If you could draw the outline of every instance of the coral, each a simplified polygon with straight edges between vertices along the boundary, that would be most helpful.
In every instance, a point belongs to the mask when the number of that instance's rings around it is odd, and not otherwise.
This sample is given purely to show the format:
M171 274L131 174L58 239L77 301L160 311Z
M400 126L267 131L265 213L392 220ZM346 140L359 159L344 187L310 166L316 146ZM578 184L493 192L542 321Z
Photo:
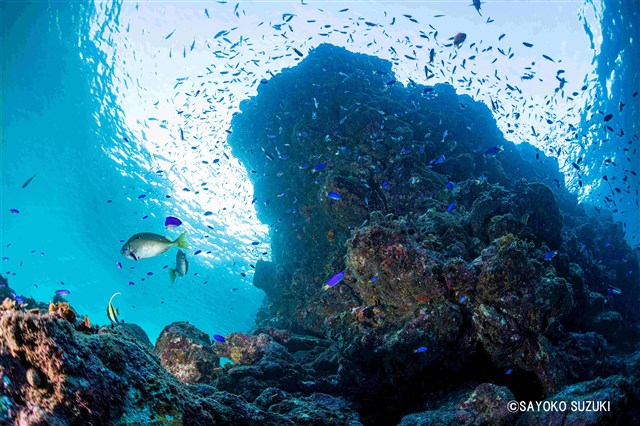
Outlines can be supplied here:
M77 316L75 312L70 306L69 302L59 302L56 304L50 302L49 309L49 313L54 315L59 318L64 319L72 323L74 323Z
M215 389L193 388L184 385L165 369L156 355L136 338L111 327L79 331L67 319L59 319L47 313L25 313L6 298L0 309L0 373L4 394L0 400L0 423L32 425L39 424L147 424L152 425L185 424L202 425L213 424L256 425L277 426L299 424L300 419L309 418L319 425L359 424L358 415L345 403L334 397L319 395L310 395L307 401L287 396L282 402L290 401L289 406L265 411L235 395ZM198 332L184 322L173 326L181 339L198 337Z
M470 425L491 425L502 426L512 424L516 417L515 413L510 412L507 407L507 402L514 400L514 396L507 387L500 387L494 384L488 383L483 383L477 387L467 399L459 404L457 414L457 419L461 424Z
M267 294L253 331L229 333L221 344L187 323L174 323L164 328L153 353L144 334L130 324L98 328L80 322L69 305L55 299L50 314L32 299L21 303L3 278L0 293L7 298L0 309L0 370L9 380L2 403L4 420L24 423L89 422L156 424L361 424L373 425L620 424L639 424L640 380L640 270L637 255L624 240L624 228L603 211L595 216L566 189L557 162L524 143L517 146L503 138L487 105L457 94L451 86L388 85L392 63L323 44L298 63L258 88L258 95L241 103L241 113L234 116L228 142L254 185L257 217L270 227L272 261L257 261L254 284ZM508 413L505 403L509 400L611 400L611 412ZM345 274L339 283L325 288L327 281L338 273ZM497 155L485 155L487 147L504 147ZM234 361L219 368L219 356Z
M154 351L158 356L163 366L177 378L184 383L211 383L215 378L215 370L219 365L219 359L210 348L211 343L209 337L189 323L183 322L175 322L165 327L158 338Z
M265 223L285 222L288 226L271 226L273 263L258 265L255 283L268 294L257 320L259 326L282 328L326 338L334 344L320 356L331 360L326 369L334 373L338 391L355 403L367 424L390 424L398 421L421 401L435 401L442 387L465 389L471 381L501 384L507 369L519 380L507 384L516 397L545 398L576 382L624 372L608 344L632 352L638 340L639 271L637 257L624 241L620 227L600 217L590 216L564 186L557 162L526 144L515 145L503 139L487 106L455 93L451 85L387 87L392 64L329 45L320 45L295 67L276 76L258 89L258 95L242 103L228 139L234 154L245 165L254 186L258 217ZM239 339L233 355L246 366L258 366L264 355L255 337ZM482 409L470 409L466 422L512 419L494 411L481 421ZM340 283L323 291L323 285L338 271L346 274ZM286 154L286 159L269 160L257 147ZM448 404L445 418L458 423L457 411ZM500 145L505 149L497 155L483 155L487 148ZM504 392L482 388L479 393L496 396ZM266 137L265 128L282 129L273 137ZM608 286L619 287L623 294L609 294ZM417 355L415 349L423 346L429 349ZM277 197L285 187L287 196Z
M578 383L567 387L546 401L564 401L567 405L567 410L536 410L527 412L519 419L518 424L524 426L546 424L550 425L557 424L591 426L609 424L635 424L636 422L629 417L630 409L638 400L638 387L629 380L620 376L612 376L605 379L596 379L592 381ZM598 404L604 402L608 404L596 410L592 404Z

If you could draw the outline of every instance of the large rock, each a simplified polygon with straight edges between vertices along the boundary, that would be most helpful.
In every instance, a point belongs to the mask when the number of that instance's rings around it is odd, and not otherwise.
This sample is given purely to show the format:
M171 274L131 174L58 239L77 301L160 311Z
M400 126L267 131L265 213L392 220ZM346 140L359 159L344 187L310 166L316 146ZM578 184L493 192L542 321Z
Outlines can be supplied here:
M428 404L437 406L437 408L404 416L398 426L460 426L464 425L483 426L505 426L514 424L517 417L516 413L511 413L508 409L507 402L514 400L514 396L508 388L489 383L479 384L472 392L455 392L437 402Z
M463 401L458 405L457 418L460 423L465 425L484 426L507 426L514 422L516 415L509 410L507 404L515 399L511 391L506 387L502 387L489 383L485 383L478 386L467 399Z
M155 425L178 424L203 425L212 424L263 425L294 425L285 415L265 412L236 396L217 391L204 398L194 393L163 368L159 360L151 351L134 339L109 328L89 329L47 313L26 313L16 308L12 301L6 299L0 310L0 375L3 381L3 395L1 399L0 424L42 425L93 424L136 424Z
M207 334L197 329L192 325L186 322L175 322L165 327L156 341L155 352L159 357L163 366L177 378L184 383L211 383L216 378L215 369L220 366L219 358L211 349L211 343Z
M549 425L569 425L592 426L602 425L637 424L638 414L638 383L620 376L612 376L605 379L598 379L569 386L545 401L558 403L562 401L566 402L566 410L542 410L528 411L519 418L518 426Z
M258 317L258 324L326 338L332 342L332 351L322 351L328 372L335 372L339 391L357 403L367 423L391 424L400 420L416 404L434 397L443 387L460 388L485 382L501 384L505 371L512 369L519 382L512 390L537 399L551 396L573 382L622 372L600 340L584 336L571 351L571 333L585 335L595 330L620 349L630 350L638 340L639 271L637 257L624 241L623 229L602 215L592 216L564 186L557 160L528 145L517 146L505 140L488 108L442 83L429 88L411 82L406 86L395 84L391 62L321 44L298 63L258 87L258 95L241 103L241 113L234 116L228 142L253 183L258 219L269 225L273 252L272 261L258 264L255 284L266 291L265 303ZM345 274L340 284L323 290L324 283L340 271ZM245 345L238 357L253 363L253 345ZM608 285L621 288L622 294L607 296ZM429 350L416 353L423 345Z
M326 340L305 336L292 335L278 330L261 328L257 335L248 335L240 333L231 333L224 344L217 344L212 347L219 356L231 358L236 363L226 366L220 373L217 384L218 388L242 395L247 400L252 401L260 396L266 389L271 388L292 393L299 393L310 395L315 392L337 393L336 375L340 365L340 358L335 350ZM278 343L274 339L280 340L285 346Z
M153 349L153 346L148 336L145 331L141 327L136 324L130 323L123 323L121 322L115 326L116 329L121 331L126 334L136 339L140 343L150 349Z

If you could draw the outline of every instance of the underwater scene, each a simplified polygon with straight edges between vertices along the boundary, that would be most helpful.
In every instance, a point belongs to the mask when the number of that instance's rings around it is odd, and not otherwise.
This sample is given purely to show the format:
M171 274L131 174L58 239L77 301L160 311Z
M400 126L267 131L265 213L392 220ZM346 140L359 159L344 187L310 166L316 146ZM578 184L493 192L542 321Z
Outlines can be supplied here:
M111 2L7 1L0 4L1 47L0 340L0 425L627 425L640 424L640 38L640 0L535 1L218 1Z

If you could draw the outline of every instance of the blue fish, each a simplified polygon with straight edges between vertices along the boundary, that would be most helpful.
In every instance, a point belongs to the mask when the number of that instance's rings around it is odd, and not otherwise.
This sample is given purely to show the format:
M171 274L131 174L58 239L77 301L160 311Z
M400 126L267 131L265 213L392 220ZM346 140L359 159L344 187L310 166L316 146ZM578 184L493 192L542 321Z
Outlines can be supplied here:
M443 155L441 155L439 159L434 162L434 164L440 164L444 162L445 160L445 156Z
M326 163L320 163L314 167L314 171L318 171L322 170L326 168Z
M444 142L448 134L448 130L445 130L443 133L442 142Z
M335 192L329 192L327 196L331 199L334 200L341 200L341 195Z
M508 375L512 373L513 371L513 369L508 369L505 374Z
M467 299L466 296L462 296L460 299L460 303L465 303Z
M492 146L485 151L485 155L495 155L499 153L503 150L501 146Z
M308 168L309 166L309 164L307 163L304 163L298 167L303 170Z
M446 189L451 190L453 189L455 185L454 183L450 181L450 182L447 183L445 187Z
M381 188L387 188L389 183L390 182L386 181L382 183Z
M423 353L427 351L428 349L427 347L423 346L419 347L413 352L418 353Z
M345 273L344 272L341 272L337 273L328 280L326 284L323 288L326 290L334 286L340 282L341 282L345 275Z
M65 289L61 289L56 291L57 294L62 296L66 296L70 294L70 291Z
M545 254L544 259L546 261L551 260L557 253L557 251L553 250L552 250Z
M622 290L616 287L610 286L608 286L607 293L608 296L610 297L610 296L622 294Z
M379 276L378 275L374 275L376 276L372 277L370 281L373 282L379 279Z
M456 206L455 200L454 202L453 202L448 206L447 211L449 213L451 213L454 209Z
M226 341L226 339L222 336L218 334L215 334L212 336L214 340L221 343L225 343Z

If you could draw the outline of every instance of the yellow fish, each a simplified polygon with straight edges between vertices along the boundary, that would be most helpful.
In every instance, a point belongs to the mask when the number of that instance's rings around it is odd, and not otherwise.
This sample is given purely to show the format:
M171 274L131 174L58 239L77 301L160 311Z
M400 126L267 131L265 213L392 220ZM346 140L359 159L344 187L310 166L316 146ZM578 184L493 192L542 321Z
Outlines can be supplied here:
M114 294L113 294L110 299L108 304L107 311L107 315L110 321L117 324L119 321L117 317L119 313L118 309L113 307L112 301L114 297L121 294L122 293L118 292Z

